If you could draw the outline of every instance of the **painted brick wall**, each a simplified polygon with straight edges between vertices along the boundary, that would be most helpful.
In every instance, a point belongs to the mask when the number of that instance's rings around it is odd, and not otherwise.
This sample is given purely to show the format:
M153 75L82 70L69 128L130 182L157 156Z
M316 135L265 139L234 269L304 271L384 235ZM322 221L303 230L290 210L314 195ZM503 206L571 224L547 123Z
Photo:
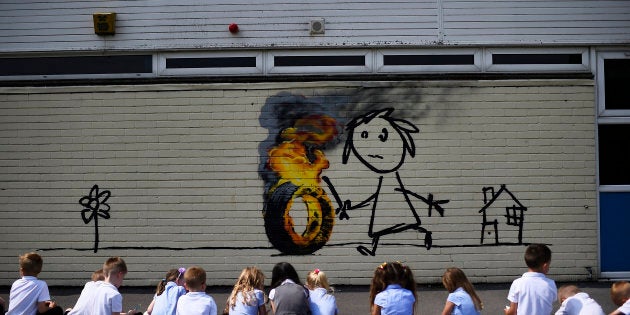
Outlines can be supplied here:
M293 262L301 276L314 267L327 271L333 284L369 284L373 269L384 260L401 260L412 267L420 283L437 282L446 266L461 266L475 282L507 282L525 271L522 256L526 243L548 243L554 253L551 274L556 280L586 279L586 267L597 269L597 217L595 185L594 96L592 80L507 80L501 81L346 82L54 87L2 87L0 96L0 285L9 285L17 276L17 255L37 249L45 259L43 277L51 285L81 285L108 256L123 256L129 265L126 285L152 285L171 267L199 265L208 270L209 285L231 285L243 266L258 265L270 276L273 264L280 261ZM268 241L263 214L265 185L260 170L281 129L281 122L294 112L310 112L334 117L340 128L369 110L393 108L391 116L421 130L412 134L416 156L407 155L399 170L401 181L413 195L412 202L422 221L422 227L432 232L432 248L424 248L425 233L407 231L381 237L375 256L363 256L355 247L369 246L370 208L347 210L350 220L337 219L327 244L310 255L283 255ZM375 192L380 174L384 177L375 217L375 229L414 221L409 207L396 188L393 173L376 174L352 155L344 165L342 155L348 132L344 131L322 150L330 165L320 173L330 179L341 198L357 204ZM513 226L505 225L505 205L490 205L486 212L498 211L500 244L496 244L494 232L481 236L484 186L499 192L502 184L513 196L504 193L496 199L513 206L515 199L526 208L521 245ZM83 219L80 201L96 184L101 192L108 191L109 218ZM401 153L400 146L386 146L379 150L379 142L361 144L357 137L353 144L392 158ZM292 212L298 232L306 220L306 206L296 199ZM431 193L435 200L445 200L443 217L433 208L431 217L420 197L428 198ZM329 186L319 183L337 208ZM95 246L96 226L100 242ZM286 114L273 114L280 107Z

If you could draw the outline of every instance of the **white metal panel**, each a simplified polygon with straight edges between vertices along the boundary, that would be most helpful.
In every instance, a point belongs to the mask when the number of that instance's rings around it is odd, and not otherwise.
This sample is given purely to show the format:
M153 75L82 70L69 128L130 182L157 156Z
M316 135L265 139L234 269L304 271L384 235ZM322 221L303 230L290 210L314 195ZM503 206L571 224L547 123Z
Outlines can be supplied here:
M463 44L581 44L630 43L630 1L591 1L587 0L567 1L518 1L474 0L443 0L444 24L444 34L445 42Z
M216 49L221 48L350 46L435 43L437 36L436 6L434 0L383 2L367 2L363 0L329 1L316 2L275 0L251 1L233 1L228 4L213 3L185 0L176 2L139 0L135 1L60 1L49 3L32 0L21 1L13 0L13 3L3 3L0 13L0 52L70 50L146 50L169 49ZM116 35L100 37L93 33L92 16L94 12L117 12ZM309 21L313 18L326 18L326 33L323 37L309 35ZM233 36L226 28L231 23L238 23L241 31Z
M616 0L600 1L588 0L543 1L537 0L407 0L385 1L347 0L342 1L328 0L314 2L301 0L242 0L229 2L182 0L177 2L161 0L112 1L72 0L45 1L35 0L5 0L0 5L0 53L64 51L211 50L230 48L284 48L307 47L311 48L383 46L408 47L433 47L443 45L469 45L630 44L630 1ZM109 36L94 35L92 17L94 12L117 12L116 35ZM323 17L326 21L326 33L322 35L310 35L309 20ZM226 29L230 23L238 23L241 31L234 36Z

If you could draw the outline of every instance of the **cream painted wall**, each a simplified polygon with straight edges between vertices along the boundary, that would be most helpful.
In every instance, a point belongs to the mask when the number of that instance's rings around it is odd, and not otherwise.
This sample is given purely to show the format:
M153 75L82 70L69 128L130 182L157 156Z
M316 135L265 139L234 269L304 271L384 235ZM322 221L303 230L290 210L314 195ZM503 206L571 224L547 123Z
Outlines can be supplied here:
M598 268L593 80L541 80L386 82L341 82L50 87L0 87L0 285L9 285L17 276L17 255L29 251L39 251L45 262L42 277L51 285L81 285L107 257L123 256L130 270L126 285L152 285L171 267L199 265L208 270L209 285L231 285L243 266L258 265L270 276L273 263L291 261L301 275L316 267L326 271L335 284L369 284L373 269L383 261L400 260L412 267L420 283L438 282L445 267L461 266L474 282L507 282L524 272L523 245L516 244L515 233L506 233L505 245L492 245L493 235L486 235L483 247L480 243L484 187L505 185L526 208L522 243L548 243L554 253L550 277L559 280L587 279L586 267ZM429 218L426 207L414 200L424 228L432 231L433 248L422 248L424 234L409 231L382 237L375 256L362 256L355 246L368 244L369 209L349 211L350 220L336 220L332 235L324 247L310 255L281 255L268 241L262 216L264 183L258 172L262 154L276 134L267 128L277 123L270 111L279 93L303 95L312 106L344 123L370 109L392 107L394 116L418 127L421 131L413 135L417 156L407 156L399 172L406 189L425 197L432 193L436 200L447 200L443 218L434 211ZM323 151L331 166L321 174L330 178L342 198L358 202L373 193L379 176L353 157L342 163L344 135ZM109 219L99 218L99 250L94 254L95 222L83 223L79 201L94 185L111 192ZM414 220L400 195L391 192L392 174L386 174L376 218L385 225ZM296 222L304 222L304 215L295 211ZM397 147L383 149L385 155L396 152Z

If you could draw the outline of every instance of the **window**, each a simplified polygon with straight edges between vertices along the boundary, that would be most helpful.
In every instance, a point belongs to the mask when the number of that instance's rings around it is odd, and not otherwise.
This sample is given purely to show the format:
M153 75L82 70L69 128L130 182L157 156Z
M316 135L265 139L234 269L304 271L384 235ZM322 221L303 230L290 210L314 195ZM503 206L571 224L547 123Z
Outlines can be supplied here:
M541 72L576 72L581 71L585 72L589 70L589 57L588 50L584 48L493 48L485 50L485 62L487 63L486 70L490 72L530 72L534 71Z
M158 64L159 74L167 76L218 75L251 75L262 74L262 53L253 51L235 51L231 52L186 53L166 53L158 55Z
M129 75L144 74L153 74L153 59L152 55L113 55L111 56L85 56L53 57L33 57L11 58L0 58L0 76L9 77L44 78L51 76L56 77L61 76L104 75L118 75L125 74Z
M465 48L463 49L395 49L381 50L377 51L377 66L378 72L395 73L424 72L478 72L482 69L481 60L481 49L471 49Z
M613 116L630 117L630 91L628 88L628 82L630 82L630 51L628 52L603 52L598 54L597 65L597 85L598 105L600 116Z
M630 185L630 124L600 124L598 136L599 146L599 175L600 185Z
M372 72L372 55L370 50L347 50L329 49L327 50L273 51L267 53L268 74L306 74L310 73L314 74L347 73L361 73Z

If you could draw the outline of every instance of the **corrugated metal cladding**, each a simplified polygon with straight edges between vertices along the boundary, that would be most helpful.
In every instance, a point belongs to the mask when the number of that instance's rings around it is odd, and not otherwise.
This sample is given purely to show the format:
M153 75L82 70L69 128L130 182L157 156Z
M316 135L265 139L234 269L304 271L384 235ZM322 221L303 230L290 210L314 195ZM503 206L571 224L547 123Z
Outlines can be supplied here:
M183 0L179 1L65 1L11 0L0 3L0 52L45 51L138 50L298 47L412 46L461 45L616 44L630 42L630 1L454 1L444 0L372 1L358 0L334 1L238 0L228 2ZM115 36L99 36L94 33L92 15L97 12L117 12ZM320 18L325 19L325 35L310 35L309 21ZM241 31L235 35L228 31L229 23L237 23Z

